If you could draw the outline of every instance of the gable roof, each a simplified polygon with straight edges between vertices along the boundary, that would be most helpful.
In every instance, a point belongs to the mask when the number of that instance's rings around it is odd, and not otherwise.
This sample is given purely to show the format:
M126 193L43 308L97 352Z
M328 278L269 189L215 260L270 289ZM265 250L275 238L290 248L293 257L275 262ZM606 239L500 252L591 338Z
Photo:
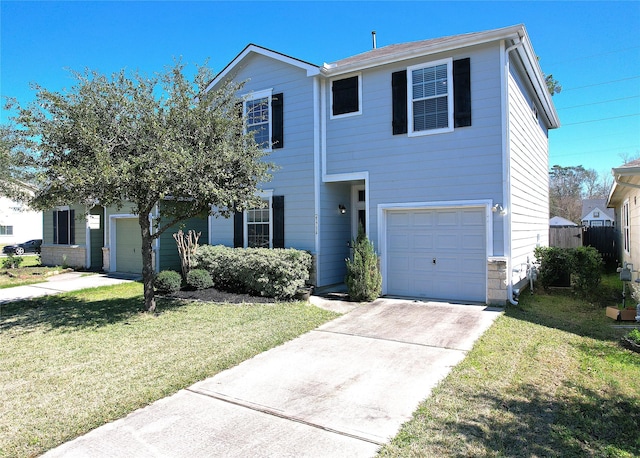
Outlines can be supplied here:
M616 219L614 214L613 209L606 208L607 200L605 199L583 199L582 204L582 214L581 219L583 219L590 213L597 208L601 211L612 220Z
M614 183L610 192L607 204L608 207L614 207L615 205L620 203L625 193L625 188L640 188L640 159L636 159L616 168L611 169L614 179Z
M206 87L205 92L209 91L221 81L237 66L246 58L252 54L265 56L290 65L297 67L306 71L308 76L313 76L319 74L320 70L318 66L296 58L253 44L249 44L221 71L215 77Z
M578 226L577 224L569 220L559 216L555 216L551 218L550 219L549 225L553 227L563 227L572 226L570 227Z

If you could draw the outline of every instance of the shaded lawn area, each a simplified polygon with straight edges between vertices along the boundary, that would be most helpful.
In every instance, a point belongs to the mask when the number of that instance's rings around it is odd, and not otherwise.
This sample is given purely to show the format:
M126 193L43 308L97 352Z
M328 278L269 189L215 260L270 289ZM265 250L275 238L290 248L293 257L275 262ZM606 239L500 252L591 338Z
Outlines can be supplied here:
M124 284L2 305L0 316L0 456L35 456L64 442L201 380L304 333L338 315L303 303L242 304L187 303L183 301L159 299L157 315L141 313L142 287L139 283Z
M570 292L558 291L546 294L537 290L533 296L525 290L518 306L510 306L468 355L419 407L412 420L405 424L392 442L381 450L380 456L424 457L459 456L631 457L640 455L640 354L622 348L617 341L627 330L613 329L614 321L605 317L602 298L619 298L620 284L613 276L608 276L598 296L578 300Z

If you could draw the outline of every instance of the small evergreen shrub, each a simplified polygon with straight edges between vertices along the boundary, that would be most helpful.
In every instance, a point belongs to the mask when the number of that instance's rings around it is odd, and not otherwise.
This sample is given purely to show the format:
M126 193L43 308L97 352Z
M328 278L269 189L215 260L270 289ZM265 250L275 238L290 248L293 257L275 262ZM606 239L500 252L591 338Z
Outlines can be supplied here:
M304 286L309 277L309 273L311 265L311 255L304 251L293 249L233 248L219 245L215 246L200 246L195 257L199 267L208 271L216 287L223 290L236 293L245 293L260 296L288 299L294 297L298 289Z
M182 277L178 272L174 271L165 270L160 272L156 277L154 284L156 291L163 293L172 293L180 290L182 281Z
M591 293L597 289L600 283L603 263L600 253L594 247L563 248L555 247L536 247L535 252L536 259L541 263L538 278L544 290L553 285L565 275L570 275L574 291L583 295Z
M24 258L19 256L16 256L12 254L8 254L7 258L2 261L2 267L6 269L10 269L19 268L22 263L24 262Z
M375 252L372 242L367 238L362 229L360 229L357 238L354 243L354 247L353 260L347 258L347 272L345 280L350 298L355 301L371 301L376 299L380 295L382 282L381 274L378 267L378 258Z
M186 282L189 287L197 290L210 288L214 285L210 275L206 270L202 269L191 269L187 274L186 278Z
M633 329L627 334L627 338L635 343L635 344L640 345L640 331L637 329Z

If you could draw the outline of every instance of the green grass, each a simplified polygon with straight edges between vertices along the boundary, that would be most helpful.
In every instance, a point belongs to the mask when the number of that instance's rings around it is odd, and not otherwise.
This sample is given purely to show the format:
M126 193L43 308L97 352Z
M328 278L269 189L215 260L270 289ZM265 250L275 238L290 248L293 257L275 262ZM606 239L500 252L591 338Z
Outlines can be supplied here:
M35 456L64 442L201 380L314 328L337 315L302 303L230 305L158 301L159 313L154 315L139 312L142 302L142 286L136 282L4 305L0 319L0 456Z
M637 430L640 417L640 354L623 349L617 341L627 331L613 328L614 321L605 317L603 303L608 296L612 306L619 300L620 282L611 274L605 280L598 294L587 299L578 299L568 292L537 293L532 296L525 290L518 306L510 306L468 355L419 407L412 420L405 424L392 442L381 450L380 456L425 457L448 456L465 456L625 457L640 456L640 435Z
M60 267L45 267L40 265L40 256L24 255L22 257L24 261L20 267L15 269L6 269L1 267L1 263L6 257L0 258L0 289L38 283L46 281L46 276L63 269Z

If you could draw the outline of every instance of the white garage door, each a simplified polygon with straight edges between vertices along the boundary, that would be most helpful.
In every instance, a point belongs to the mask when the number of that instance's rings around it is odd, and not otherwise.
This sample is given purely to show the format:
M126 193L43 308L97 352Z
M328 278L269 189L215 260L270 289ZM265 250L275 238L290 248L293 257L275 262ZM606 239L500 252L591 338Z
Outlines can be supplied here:
M115 268L117 272L130 273L142 273L141 237L140 227L136 218L117 218L115 223L116 229L116 264Z
M386 291L388 295L408 296L457 301L473 301L484 302L486 298L486 237L485 208L457 208L455 209L397 210L387 211L386 270Z

